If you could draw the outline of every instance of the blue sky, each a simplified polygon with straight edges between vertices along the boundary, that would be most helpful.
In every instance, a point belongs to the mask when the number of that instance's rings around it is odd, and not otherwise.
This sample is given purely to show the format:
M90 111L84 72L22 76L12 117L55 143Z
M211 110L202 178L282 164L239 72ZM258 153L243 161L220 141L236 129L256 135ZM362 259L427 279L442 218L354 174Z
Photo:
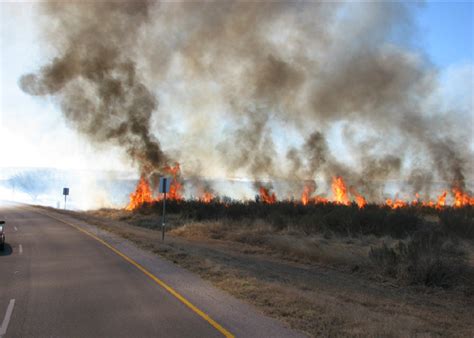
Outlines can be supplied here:
M474 60L473 52L474 44L474 2L468 1L463 2L443 1L429 2L418 11L417 20L419 27L419 34L421 47L426 51L434 64L442 68L451 66L454 64L473 62Z

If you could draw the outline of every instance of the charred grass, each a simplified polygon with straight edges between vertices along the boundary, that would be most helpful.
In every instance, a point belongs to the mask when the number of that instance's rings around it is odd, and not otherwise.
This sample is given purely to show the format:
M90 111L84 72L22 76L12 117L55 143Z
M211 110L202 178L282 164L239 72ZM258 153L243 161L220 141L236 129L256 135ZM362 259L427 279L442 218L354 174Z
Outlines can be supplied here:
M473 294L474 281L472 271L474 263L473 226L474 212L472 208L437 210L411 207L397 210L371 205L361 210L354 206L321 205L304 206L287 202L270 205L255 203L221 203L177 202L171 201L167 206L168 232L165 244L159 239L161 204L146 205L135 212L107 209L71 214L122 236L202 276L228 292L255 305L267 314L282 320L292 327L313 336L389 336L438 335L471 336L474 329L469 318L474 309Z

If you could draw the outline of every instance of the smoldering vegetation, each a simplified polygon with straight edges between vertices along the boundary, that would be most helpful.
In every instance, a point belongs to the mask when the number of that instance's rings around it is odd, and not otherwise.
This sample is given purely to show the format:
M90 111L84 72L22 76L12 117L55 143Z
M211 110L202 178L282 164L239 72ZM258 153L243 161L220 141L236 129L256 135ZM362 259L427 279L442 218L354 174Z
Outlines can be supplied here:
M45 47L53 55L40 69L21 78L18 84L30 95L50 96L56 101L67 123L95 143L119 145L144 176L162 173L164 167L176 161L183 164L183 174L197 177L211 175L251 177L254 181L280 179L312 180L319 178L330 182L333 176L342 176L363 195L376 202L387 180L404 178L403 190L431 196L433 182L443 181L447 188L466 189L466 181L473 181L472 111L455 111L443 108L444 97L436 97L439 84L438 71L413 42L418 37L412 13L421 10L417 4L385 2L358 3L258 2L227 1L206 3L117 2L79 3L44 3L39 8L39 22ZM302 193L289 184L294 196Z

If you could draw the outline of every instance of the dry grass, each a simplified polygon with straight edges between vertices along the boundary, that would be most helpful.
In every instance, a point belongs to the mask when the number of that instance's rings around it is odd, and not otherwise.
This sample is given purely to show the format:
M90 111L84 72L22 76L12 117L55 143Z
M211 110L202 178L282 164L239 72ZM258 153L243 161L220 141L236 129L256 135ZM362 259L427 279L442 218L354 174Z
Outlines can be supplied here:
M209 280L218 287L256 306L268 315L282 320L293 328L314 336L455 336L472 337L474 332L471 315L474 311L472 296L456 288L448 290L418 286L400 286L396 279L374 270L368 255L372 247L376 247L385 241L391 248L399 241L386 237L366 236L346 237L329 232L309 234L299 230L283 229L279 231L263 220L248 221L244 224L228 220L206 221L186 221L178 217L171 221L178 225L169 231L165 242L160 242L160 233L156 230L157 216L153 214L130 213L118 210L102 210L84 213L66 212L71 216L79 218L130 240L145 249L160 255ZM468 241L460 243L472 259L474 251L472 243Z
M171 230L170 234L191 240L203 240L210 239L236 242L259 248L263 252L287 260L305 263L320 263L338 266L348 266L352 267L369 264L367 256L371 246L381 241L373 237L361 239L338 237L326 238L322 235L306 235L300 232L289 232L285 231L275 232L271 226L261 221L257 221L251 226L242 227L228 222L192 222Z

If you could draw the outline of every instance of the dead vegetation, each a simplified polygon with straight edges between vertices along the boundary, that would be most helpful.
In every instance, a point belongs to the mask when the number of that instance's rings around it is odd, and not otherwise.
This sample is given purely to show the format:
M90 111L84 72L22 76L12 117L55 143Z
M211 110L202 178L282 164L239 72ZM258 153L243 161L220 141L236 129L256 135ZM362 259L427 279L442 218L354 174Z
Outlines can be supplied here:
M371 248L369 256L375 267L385 274L395 278L402 283L412 285L422 285L430 287L434 286L439 287L448 288L460 285L470 289L472 286L465 283L467 280L473 281L467 261L466 252L462 250L458 239L446 239L440 231L432 230L425 230L417 232L406 241L398 241L396 245L389 247L384 243L380 246Z
M250 211L241 216L231 211L220 218L215 216L223 212L218 205L210 213L203 205L191 218L189 205L176 203L168 221L172 226L164 243L160 241L158 208L148 206L134 213L121 210L103 210L67 213L115 233L200 275L222 289L257 306L268 315L281 319L292 327L313 336L439 336L473 336L474 329L470 317L474 309L472 271L474 263L474 247L472 240L461 237L472 225L472 210L462 210L461 219L467 221L453 231L445 228L451 219L445 214L458 215L456 209L445 213L431 210L408 210L398 213L391 210L370 210L358 216L351 207L331 208L327 211L316 210L316 214L326 213L323 227L301 226L309 223L315 215L304 211L291 217L285 213L288 209L261 205L265 211L258 211L258 205L251 205L251 211L257 213L252 220ZM362 231L354 231L354 219L379 220L388 218L395 221L390 231L384 231L379 225L366 223ZM346 220L343 226L330 227L342 220ZM280 219L283 225L275 225L273 218ZM395 224L401 225L403 231L394 230ZM413 222L408 226L403 226L403 220ZM267 211L270 216L270 221L263 217ZM186 212L179 212L180 204Z

